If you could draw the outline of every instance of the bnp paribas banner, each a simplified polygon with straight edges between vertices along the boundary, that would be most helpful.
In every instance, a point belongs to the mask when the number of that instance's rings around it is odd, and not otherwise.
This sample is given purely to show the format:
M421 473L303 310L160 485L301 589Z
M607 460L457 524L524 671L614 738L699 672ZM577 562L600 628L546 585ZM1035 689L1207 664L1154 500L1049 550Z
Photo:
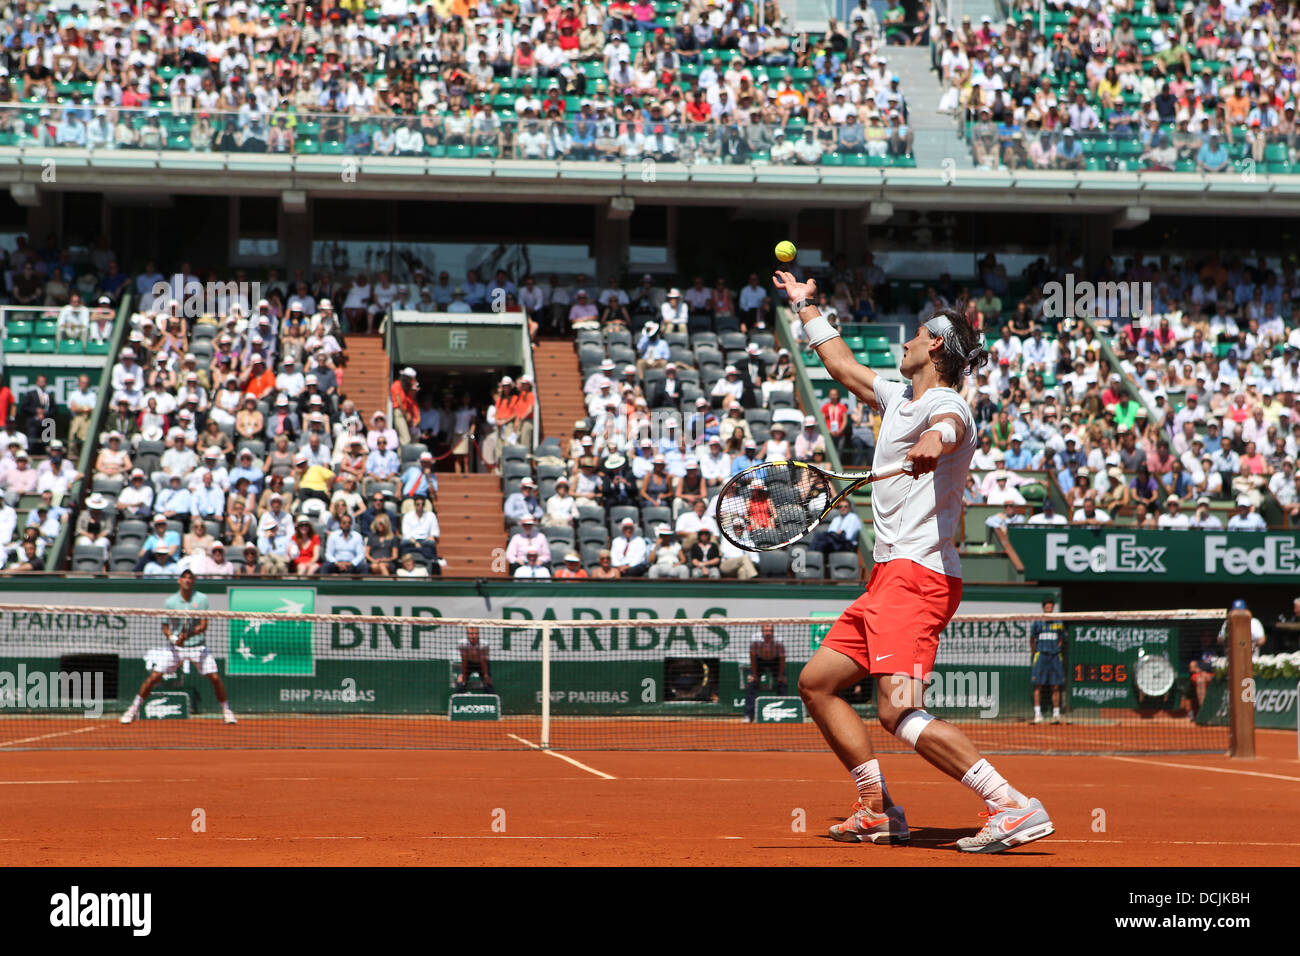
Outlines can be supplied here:
M1115 581L1218 582L1233 580L1286 583L1300 577L1300 532L1218 532L1194 530L1141 531L1117 528L1073 528L1054 530L1023 527L1008 528L1011 542L1024 564L1026 579L1041 581L1064 581L1101 576Z
M457 657L466 626L442 622L449 617L492 620L483 633L496 660L537 661L541 648L541 630L524 625L548 621L582 621L580 626L555 626L550 636L553 660L660 660L667 656L698 656L736 662L746 661L758 626L728 623L730 618L802 618L798 623L781 625L778 632L792 661L808 660L836 616L862 592L852 587L755 583L682 586L669 582L512 583L508 582L240 581L199 581L212 610L284 615L284 622L256 618L228 622L208 632L208 643L235 675L309 675L322 660L444 660ZM100 652L142 657L161 642L160 619L123 613L117 609L160 608L176 585L149 579L139 583L78 581L74 587L42 589L43 583L23 582L25 590L12 589L0 578L0 659ZM995 621L952 624L941 641L937 665L1028 666L1028 623ZM1044 596L1060 597L1054 589L968 587L959 613L990 614L1037 611ZM297 614L331 614L330 621L294 621ZM40 605L21 610L4 605ZM105 609L69 611L74 606Z

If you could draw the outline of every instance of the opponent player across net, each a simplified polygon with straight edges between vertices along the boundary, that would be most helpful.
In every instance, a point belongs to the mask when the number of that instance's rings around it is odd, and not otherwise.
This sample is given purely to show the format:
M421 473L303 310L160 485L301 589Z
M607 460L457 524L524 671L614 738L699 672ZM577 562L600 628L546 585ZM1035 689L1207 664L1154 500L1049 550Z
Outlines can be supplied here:
M881 410L883 419L874 458L883 466L908 462L912 471L873 484L874 565L865 593L843 612L799 676L799 692L828 744L853 777L860 797L850 817L829 829L833 838L845 842L899 843L911 838L903 808L893 802L870 744L866 726L839 692L871 676L881 725L940 770L969 787L986 802L986 822L976 835L956 841L959 851L975 853L997 853L1047 836L1055 830L1041 802L1017 791L977 751L964 732L924 710L924 677L933 671L940 634L959 606L962 592L960 561L953 543L961 516L961 497L977 441L973 415L958 391L964 374L980 367L989 359L978 334L958 311L937 311L905 345L899 371L909 382L888 381L858 362L837 331L816 307L816 281L799 282L790 272L777 271L773 283L784 292L831 377L863 401Z
M187 663L196 666L200 674L209 678L221 709L224 724L236 724L237 720L230 706L224 685L220 677L216 660L207 646L205 634L208 628L208 619L191 616L164 617L161 627L162 633L168 642L167 646L150 649L145 658L149 671L136 696L120 719L122 724L130 724L136 720L145 701L164 676L173 675ZM177 592L166 599L164 609L178 611L204 611L210 609L206 595L195 590L195 574L188 568L179 575Z

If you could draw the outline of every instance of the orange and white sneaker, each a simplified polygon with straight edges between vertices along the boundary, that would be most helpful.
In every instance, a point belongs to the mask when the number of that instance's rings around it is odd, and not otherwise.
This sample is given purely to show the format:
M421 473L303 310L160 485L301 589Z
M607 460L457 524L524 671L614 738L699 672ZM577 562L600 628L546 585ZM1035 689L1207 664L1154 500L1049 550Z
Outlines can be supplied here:
M958 839L957 844L958 851L972 853L997 853L1026 844L1050 835L1054 832L1054 827L1042 804L1037 798L1032 798L1025 807L1016 808L992 809L979 813L987 822L975 836Z
M843 823L829 827L830 838L840 842L869 842L875 844L902 844L910 841L910 833L903 810L900 806L892 806L883 813L877 814L859 802L854 805L853 812Z

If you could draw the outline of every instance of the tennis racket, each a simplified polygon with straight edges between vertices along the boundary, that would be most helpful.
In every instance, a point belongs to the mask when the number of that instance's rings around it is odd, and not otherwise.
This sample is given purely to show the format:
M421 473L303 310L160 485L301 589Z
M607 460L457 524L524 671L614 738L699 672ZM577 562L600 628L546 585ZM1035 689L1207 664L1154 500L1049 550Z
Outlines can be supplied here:
M715 511L722 535L735 546L751 551L779 550L804 537L833 512L840 502L863 485L912 472L910 462L890 470L874 470L845 473L828 472L802 461L779 460L750 466L734 475L719 494ZM833 481L848 481L849 485L837 493Z

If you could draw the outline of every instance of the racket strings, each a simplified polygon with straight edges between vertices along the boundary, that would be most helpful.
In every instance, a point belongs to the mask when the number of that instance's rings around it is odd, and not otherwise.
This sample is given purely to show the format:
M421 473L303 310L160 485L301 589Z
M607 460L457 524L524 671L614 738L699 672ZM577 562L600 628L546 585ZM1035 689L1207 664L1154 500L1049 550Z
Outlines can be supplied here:
M777 462L763 464L740 474L724 492L718 504L718 514L723 532L739 545L748 544L761 550L779 547L803 535L810 525L820 518L832 498L830 482L816 470L787 463Z

